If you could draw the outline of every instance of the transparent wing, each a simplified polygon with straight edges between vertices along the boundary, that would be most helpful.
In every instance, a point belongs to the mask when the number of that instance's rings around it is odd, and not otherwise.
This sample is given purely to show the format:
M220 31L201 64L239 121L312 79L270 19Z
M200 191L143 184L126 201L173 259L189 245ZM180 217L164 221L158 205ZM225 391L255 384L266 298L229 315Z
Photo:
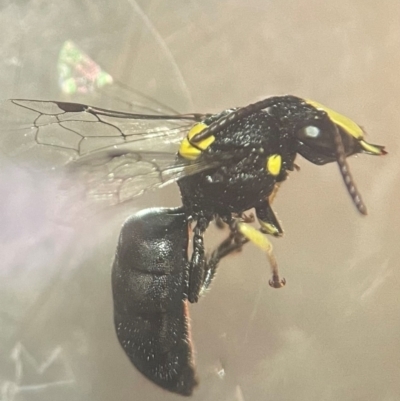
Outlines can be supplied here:
M79 195L79 199L74 201L74 206L79 208L80 202L95 201L100 208L128 201L141 194L147 189L160 187L175 181L183 176L195 174L215 166L217 162L209 161L191 162L177 161L176 154L180 142L195 121L201 119L203 115L147 115L113 111L75 103L29 100L10 100L0 103L0 150L20 166L33 171L62 171L64 176L62 188Z

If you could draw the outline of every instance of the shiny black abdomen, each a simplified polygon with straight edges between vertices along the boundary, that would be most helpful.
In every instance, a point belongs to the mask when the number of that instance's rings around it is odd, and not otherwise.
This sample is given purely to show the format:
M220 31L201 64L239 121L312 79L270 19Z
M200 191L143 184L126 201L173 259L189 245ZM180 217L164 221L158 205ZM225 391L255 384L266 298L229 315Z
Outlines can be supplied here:
M151 380L167 390L190 396L197 382L193 365L186 300L188 267L187 251L188 239L188 224L185 214L179 209L158 209L148 209L129 218L122 228L112 271L112 281L114 308L114 321L118 339L126 354L137 369Z

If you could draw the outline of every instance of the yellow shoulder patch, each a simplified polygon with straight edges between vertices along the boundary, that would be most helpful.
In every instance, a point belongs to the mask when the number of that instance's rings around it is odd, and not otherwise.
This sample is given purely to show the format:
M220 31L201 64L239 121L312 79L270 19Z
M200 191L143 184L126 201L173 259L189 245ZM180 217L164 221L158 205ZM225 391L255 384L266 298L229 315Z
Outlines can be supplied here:
M205 150L215 141L215 137L211 136L199 142L196 142L196 146L193 146L190 141L198 134L204 130L208 126L203 123L196 123L190 130L187 135L182 141L179 150L179 155L187 159L191 160L195 160L200 156L201 152Z

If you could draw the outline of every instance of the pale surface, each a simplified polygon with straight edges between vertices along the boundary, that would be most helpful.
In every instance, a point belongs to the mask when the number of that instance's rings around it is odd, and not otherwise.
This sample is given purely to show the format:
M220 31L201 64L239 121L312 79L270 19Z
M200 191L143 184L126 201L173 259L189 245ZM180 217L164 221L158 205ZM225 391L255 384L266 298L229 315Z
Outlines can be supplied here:
M228 107L243 105L269 95L289 93L316 100L346 114L364 126L372 143L386 145L389 154L385 159L361 156L350 161L354 177L370 211L365 219L356 214L335 166L315 167L299 157L300 173L293 173L274 203L286 231L285 238L273 242L282 274L289 281L285 289L273 290L268 285L269 274L263 254L249 246L242 254L224 261L210 293L190 309L200 385L192 400L394 401L400 399L400 300L399 295L400 179L399 166L400 88L400 2L392 0L267 1L263 0L183 1L90 0L55 2L2 0L0 7L0 97L60 99L56 66L58 53L65 40L73 40L114 77L180 110L215 112ZM28 178L3 168L1 173L0 318L0 401L37 401L179 400L178 396L163 392L145 379L130 365L118 344L112 324L110 268L119 228L127 212L110 214L96 225L84 225L79 234L50 225L44 218L47 208L44 183L30 182ZM146 195L135 203L135 210L152 205L169 206L180 204L176 186Z

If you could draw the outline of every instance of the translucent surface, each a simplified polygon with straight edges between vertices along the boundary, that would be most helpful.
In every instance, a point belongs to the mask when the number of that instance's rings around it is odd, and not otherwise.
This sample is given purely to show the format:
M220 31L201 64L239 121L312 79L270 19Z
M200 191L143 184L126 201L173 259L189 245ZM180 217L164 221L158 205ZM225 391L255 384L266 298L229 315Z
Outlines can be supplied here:
M299 158L301 173L295 172L283 186L274 204L285 229L285 238L273 241L281 272L288 282L284 289L274 290L268 286L269 273L264 255L250 246L241 254L224 261L210 292L196 305L191 306L192 330L200 385L192 400L369 400L390 401L400 399L399 297L400 175L399 171L400 83L400 3L390 0L375 2L362 0L294 1L148 1L121 0L52 2L3 0L0 6L0 98L57 99L93 103L101 107L123 108L125 103L88 93L63 94L59 83L58 56L65 41L74 41L115 78L183 112L215 112L229 107L244 105L268 95L288 93L314 99L354 119L365 127L371 142L386 145L389 155L384 158L359 157L349 160L355 179L369 209L369 217L360 217L353 208L335 165L316 167ZM179 193L174 186L143 196L129 209L120 209L72 229L50 221L52 182L35 180L0 157L0 240L0 401L46 400L177 400L181 397L164 392L145 379L131 366L117 342L112 322L110 268L120 226L127 215L143 207L179 205ZM218 236L213 232L206 237L208 245Z

